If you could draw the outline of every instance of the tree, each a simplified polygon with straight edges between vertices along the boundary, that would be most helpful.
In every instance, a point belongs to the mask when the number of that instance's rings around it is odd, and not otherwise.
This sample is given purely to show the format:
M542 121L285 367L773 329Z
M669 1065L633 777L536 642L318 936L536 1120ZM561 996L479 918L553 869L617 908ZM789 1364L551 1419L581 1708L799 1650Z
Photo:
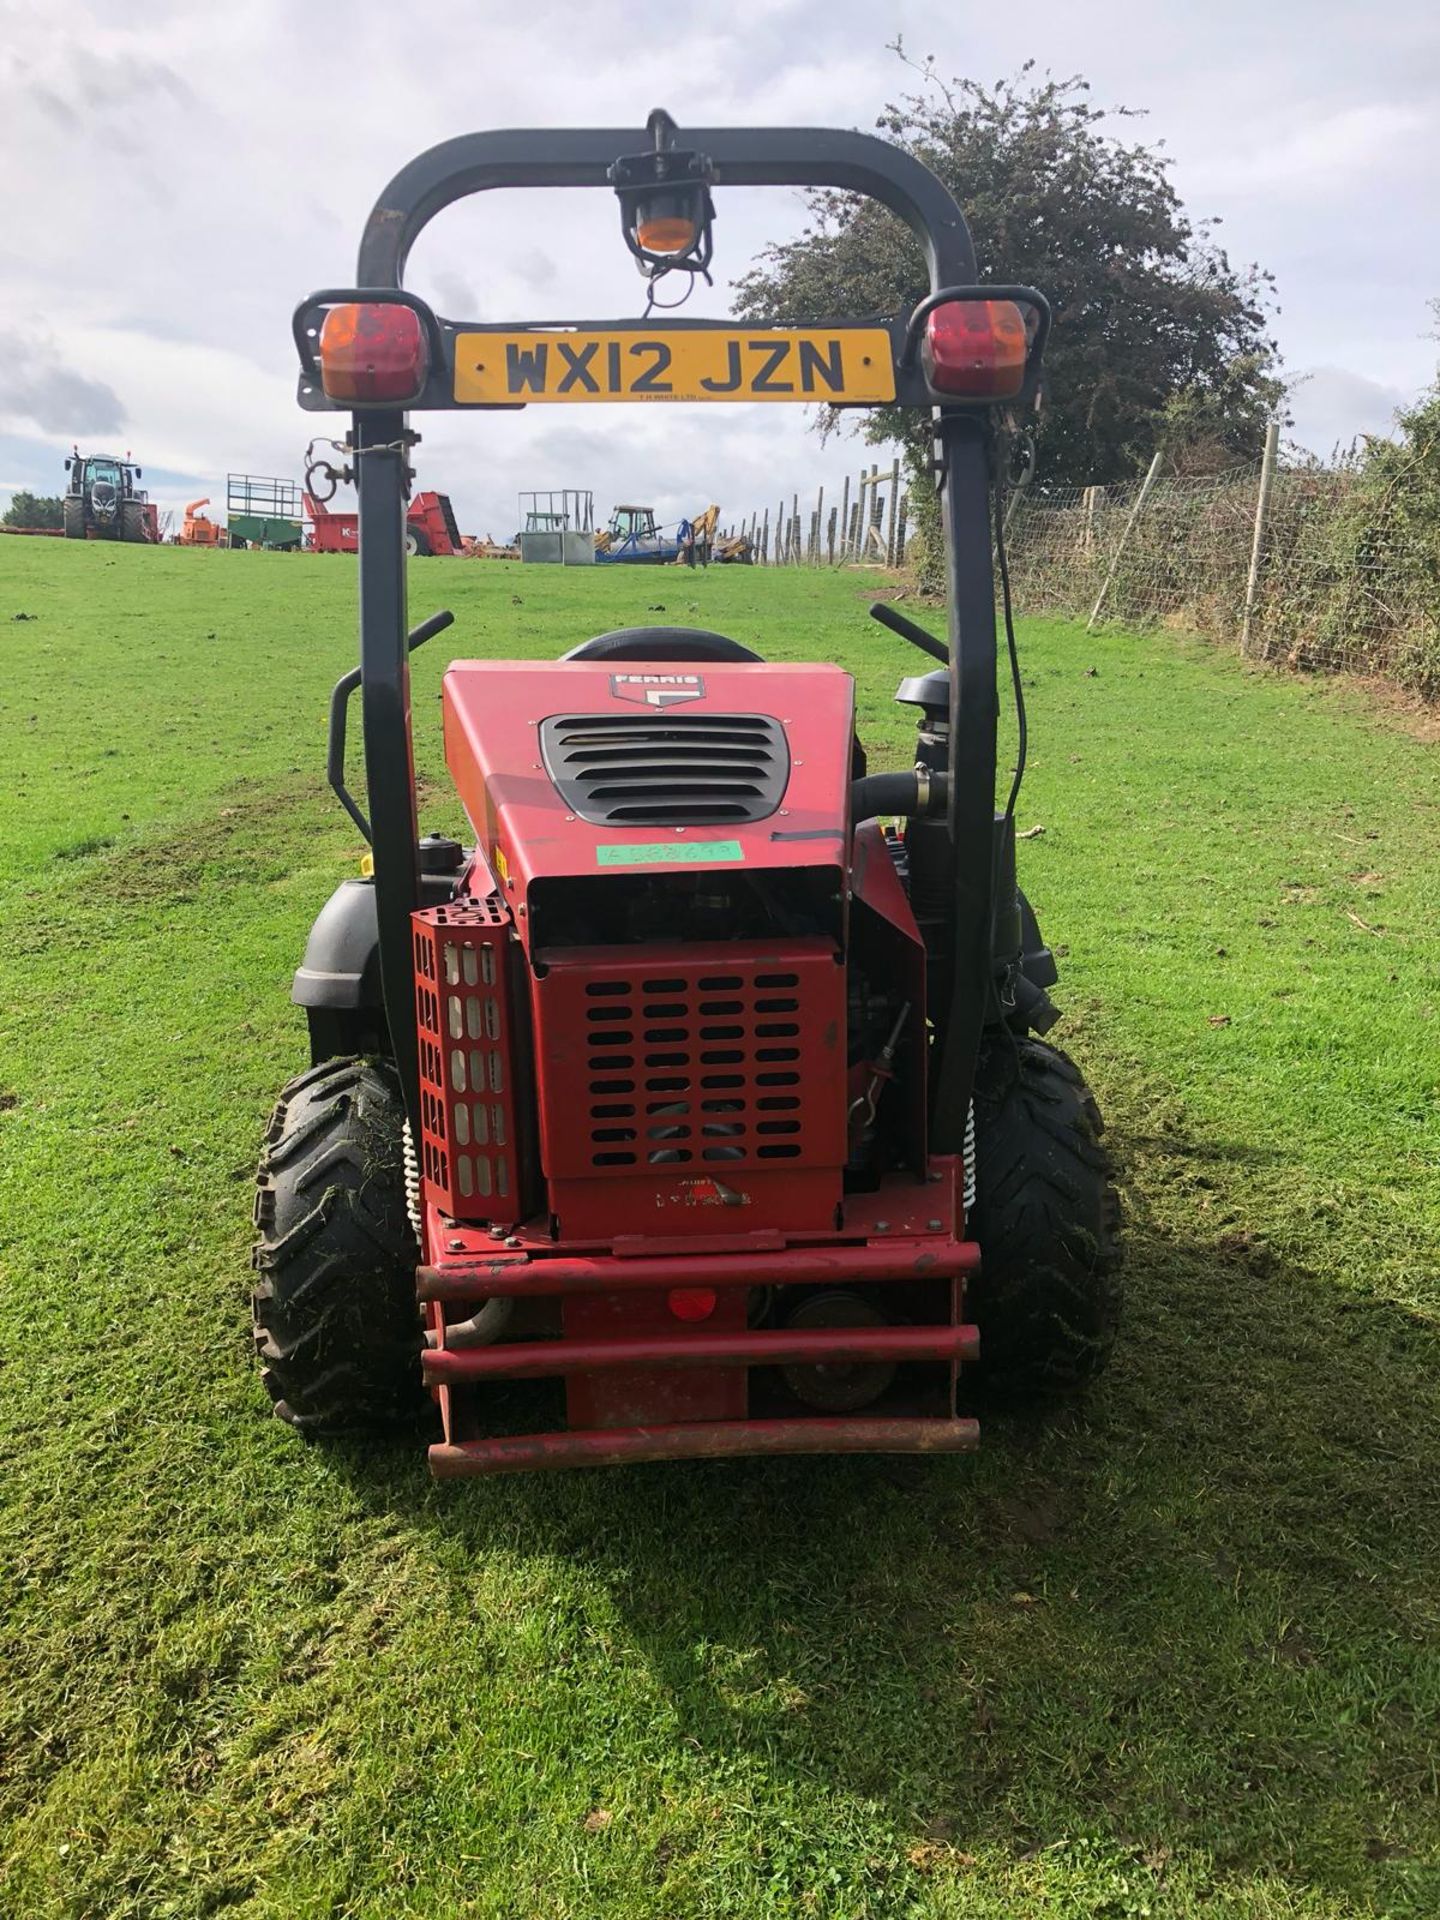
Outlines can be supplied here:
M1039 475L1050 483L1085 485L1121 480L1143 469L1160 443L1194 471L1194 458L1227 464L1259 454L1266 424L1284 398L1266 315L1273 281L1256 267L1236 269L1213 238L1214 222L1192 220L1168 180L1169 159L1158 149L1128 143L1110 131L1083 78L1031 78L1033 63L992 88L964 79L943 82L931 56L916 64L920 90L884 108L878 130L928 165L953 191L971 226L981 280L1033 284L1049 297L1054 313L1038 427ZM791 321L895 313L929 291L920 247L903 223L873 201L832 190L810 196L811 223L797 240L768 248L738 286L741 313ZM868 416L867 439L901 441L922 494L929 445L925 422L891 408Z
M13 496L9 507L0 519L0 524L15 527L58 529L63 526L63 503L62 498L38 496L26 491L17 491Z

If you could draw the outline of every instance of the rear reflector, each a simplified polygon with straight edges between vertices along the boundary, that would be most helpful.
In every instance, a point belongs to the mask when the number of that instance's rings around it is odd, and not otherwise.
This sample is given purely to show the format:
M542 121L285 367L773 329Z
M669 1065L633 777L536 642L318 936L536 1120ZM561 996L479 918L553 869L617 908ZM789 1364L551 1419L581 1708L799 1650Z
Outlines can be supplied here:
M718 1296L716 1290L711 1288L678 1288L670 1290L667 1297L670 1311L674 1317L684 1322L700 1322L710 1317L715 1310Z
M1016 302L1003 301L953 301L935 308L927 317L921 361L929 387L936 393L979 400L1006 399L1017 396L1024 386L1029 339L1023 314Z
M331 400L358 402L403 402L417 398L425 386L429 363L428 341L419 315L408 307L386 303L338 305L329 309L321 329L319 353L323 390Z

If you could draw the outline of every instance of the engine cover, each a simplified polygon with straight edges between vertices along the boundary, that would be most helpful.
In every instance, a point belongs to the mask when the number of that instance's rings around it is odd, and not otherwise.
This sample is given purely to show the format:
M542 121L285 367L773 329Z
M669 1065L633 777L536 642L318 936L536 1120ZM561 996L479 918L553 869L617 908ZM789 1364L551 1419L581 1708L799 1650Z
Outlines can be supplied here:
M681 671L602 661L531 663L459 661L446 672L443 691L446 758L482 853L523 922L533 886L555 878L743 868L748 871L843 865L854 722L852 678L836 666L711 662Z

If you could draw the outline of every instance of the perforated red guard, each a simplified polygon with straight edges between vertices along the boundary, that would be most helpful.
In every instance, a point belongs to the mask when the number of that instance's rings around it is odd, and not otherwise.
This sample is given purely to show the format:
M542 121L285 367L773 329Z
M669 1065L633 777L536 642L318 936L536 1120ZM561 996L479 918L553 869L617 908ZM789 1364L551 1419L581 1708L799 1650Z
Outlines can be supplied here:
M427 909L412 915L420 1066L422 1180L428 1199L453 1219L512 1224L518 1219L520 1201L508 955L511 922L508 909L498 893L486 899Z
M791 1231L832 1226L846 1154L846 979L829 940L814 938L773 945L734 941L699 953L693 945L548 951L534 990L542 1153L552 1204L566 1237L628 1233L711 1233L780 1225Z

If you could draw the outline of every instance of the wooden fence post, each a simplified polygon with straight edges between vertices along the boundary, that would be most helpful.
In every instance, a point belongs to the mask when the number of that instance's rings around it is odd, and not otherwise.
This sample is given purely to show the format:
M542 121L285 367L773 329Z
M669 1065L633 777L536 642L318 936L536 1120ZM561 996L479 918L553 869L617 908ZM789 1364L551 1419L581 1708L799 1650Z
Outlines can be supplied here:
M894 563L897 567L903 565L907 534L908 492L900 499L896 533L896 550Z
M837 518L837 509L832 505L829 515L827 531L827 563L832 569L835 564Z
M850 486L850 477L847 471L844 482L839 518L841 550L843 554L849 520Z
M1093 628L1118 570L1119 563L1141 510L1156 478L1163 458L1163 451L1157 450L1148 469L1123 531L1122 535L1087 623L1087 632Z
M896 563L896 531L898 504L900 471L900 461L897 456L892 463L891 483L886 544L886 563L888 567L894 567Z
M1082 515L1080 544L1082 553L1088 557L1094 546L1094 524L1097 501L1103 490L1094 485L1085 487L1082 496Z
M1248 655L1252 623L1263 559L1266 528L1274 478L1279 435L1279 422L1272 421L1267 428L1257 498L1252 545L1245 596L1240 643L1241 657Z

